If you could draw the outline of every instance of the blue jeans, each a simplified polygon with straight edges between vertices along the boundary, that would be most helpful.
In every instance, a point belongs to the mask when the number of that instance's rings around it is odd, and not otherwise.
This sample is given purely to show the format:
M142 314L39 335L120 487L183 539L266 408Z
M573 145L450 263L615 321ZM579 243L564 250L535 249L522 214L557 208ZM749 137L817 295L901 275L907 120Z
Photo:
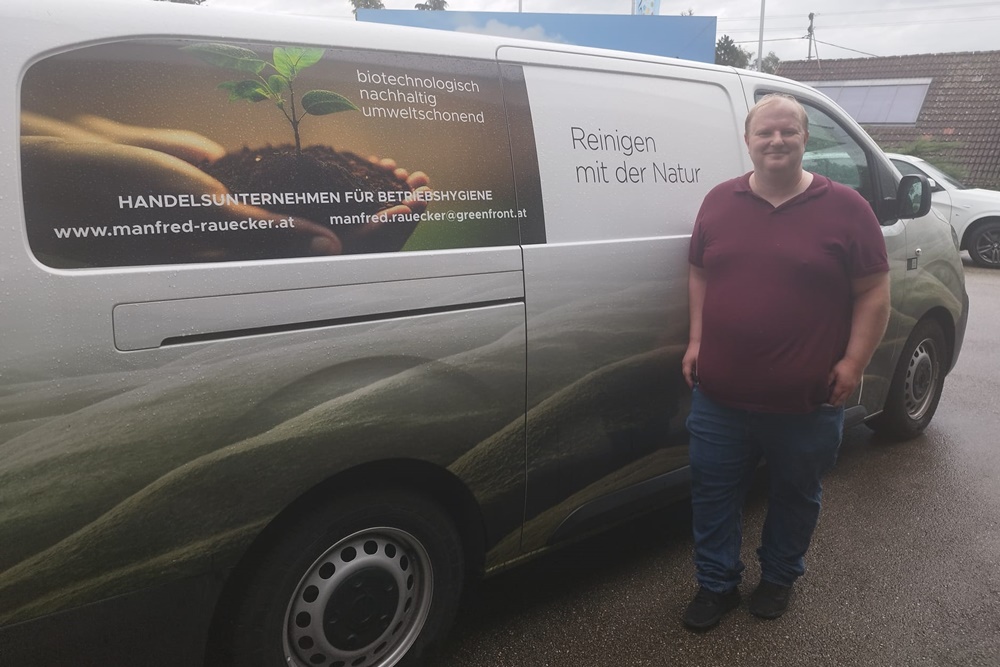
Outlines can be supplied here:
M744 565L740 557L742 537L742 513L745 497L761 459L765 460L769 484L768 507L758 554L763 581L789 586L805 571L804 557L818 520L822 493L821 476L834 466L843 434L844 411L842 407L824 406L808 414L774 414L735 409L716 404L695 387L687 427L690 434L690 456L696 575L699 585L716 592L725 592L739 585Z

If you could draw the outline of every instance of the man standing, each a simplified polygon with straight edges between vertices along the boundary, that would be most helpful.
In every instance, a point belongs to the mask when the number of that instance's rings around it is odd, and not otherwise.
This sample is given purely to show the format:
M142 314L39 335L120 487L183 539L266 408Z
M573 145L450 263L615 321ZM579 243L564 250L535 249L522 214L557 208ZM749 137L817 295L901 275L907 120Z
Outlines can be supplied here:
M707 195L696 220L689 253L690 338L682 372L693 390L689 429L696 574L700 589L684 613L684 624L693 629L709 629L740 602L742 521L743 500L761 458L766 461L769 480L768 508L758 551L762 579L750 597L750 612L761 618L775 619L786 611L794 581L805 572L804 558L820 513L821 476L834 465L843 433L844 403L859 385L864 370L885 330L889 312L888 262L883 237L870 205L852 189L802 169L802 160L809 134L807 112L793 97L768 94L746 116L745 139L754 171L719 185Z

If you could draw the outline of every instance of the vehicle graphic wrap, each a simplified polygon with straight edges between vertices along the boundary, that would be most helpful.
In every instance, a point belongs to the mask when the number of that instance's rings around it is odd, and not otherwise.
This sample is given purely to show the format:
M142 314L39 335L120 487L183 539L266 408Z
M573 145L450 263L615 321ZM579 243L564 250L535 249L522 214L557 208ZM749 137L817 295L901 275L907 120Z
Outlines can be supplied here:
M540 214L517 204L510 172L511 157L496 63L353 50L180 41L135 41L88 47L49 57L29 68L22 85L21 149L25 215L29 243L38 260L56 269L265 259L507 245L518 244L518 222Z

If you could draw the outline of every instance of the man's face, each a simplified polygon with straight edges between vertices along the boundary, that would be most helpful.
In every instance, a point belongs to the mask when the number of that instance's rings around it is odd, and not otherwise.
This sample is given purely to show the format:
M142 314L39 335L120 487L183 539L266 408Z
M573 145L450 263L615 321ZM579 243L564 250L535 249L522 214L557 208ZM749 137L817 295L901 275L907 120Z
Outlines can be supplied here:
M809 133L804 129L796 106L788 101L778 100L759 108L751 121L749 132L745 138L749 153L756 171L777 174L799 172Z

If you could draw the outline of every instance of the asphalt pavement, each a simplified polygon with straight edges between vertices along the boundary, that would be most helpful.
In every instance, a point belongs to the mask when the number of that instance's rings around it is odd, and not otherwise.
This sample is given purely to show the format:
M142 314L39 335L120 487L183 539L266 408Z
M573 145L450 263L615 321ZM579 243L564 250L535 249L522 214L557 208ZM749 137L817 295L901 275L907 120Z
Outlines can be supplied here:
M976 268L965 262L971 304L969 325L960 361L946 381L944 394L933 422L921 437L905 443L882 442L863 426L847 431L837 467L825 480L823 513L807 559L807 573L797 584L789 613L774 622L755 619L742 605L710 632L695 635L681 626L680 615L695 590L688 506L684 503L647 516L483 582L467 595L459 620L434 667L726 666L1000 667L1000 311L1000 272ZM763 520L765 488L758 483L748 502L745 520L743 594L748 596L759 576L754 553Z

